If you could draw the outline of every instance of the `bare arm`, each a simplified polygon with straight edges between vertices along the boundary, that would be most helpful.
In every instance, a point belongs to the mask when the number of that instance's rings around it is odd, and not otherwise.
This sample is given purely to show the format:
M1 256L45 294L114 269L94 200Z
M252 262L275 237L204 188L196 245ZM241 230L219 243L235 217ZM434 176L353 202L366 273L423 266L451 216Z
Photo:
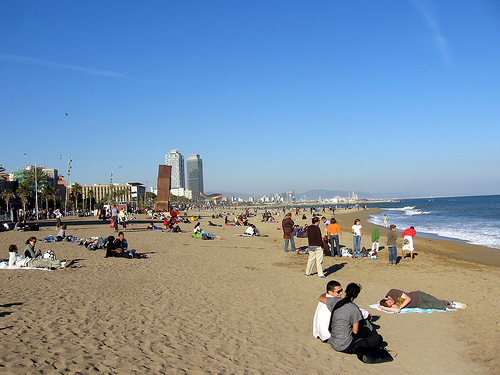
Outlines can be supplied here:
M319 300L321 302L325 304L326 304L327 300L326 293L322 293L324 294L320 295Z
M359 321L355 323L354 323L352 327L352 332L353 334L357 334L359 330Z
M389 308L390 307L384 307L386 306L379 305L379 308L384 311L395 312L399 313L400 312L400 308L396 305L393 305L393 306Z
M401 296L401 297L404 301L403 302L399 307L401 309L408 305L411 301L411 297L410 297L404 293Z

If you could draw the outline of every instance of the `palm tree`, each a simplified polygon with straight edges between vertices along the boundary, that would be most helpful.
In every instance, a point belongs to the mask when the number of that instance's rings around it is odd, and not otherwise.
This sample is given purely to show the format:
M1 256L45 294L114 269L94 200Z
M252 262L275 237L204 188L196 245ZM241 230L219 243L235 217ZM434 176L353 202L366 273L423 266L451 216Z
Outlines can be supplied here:
M68 197L68 199L73 206L73 214L74 214L76 210L77 196L72 192L71 192Z
M51 187L50 190L51 194L50 197L53 201L53 206L55 210L56 207L56 198L59 191L57 187Z
M78 183L73 183L73 185L71 187L71 194L74 195L75 204L74 207L77 206L78 202L78 196L82 194L82 190L83 190L82 186Z
M6 180L7 174L6 172L5 174L5 168L0 163L0 180Z
M48 176L43 172L41 167L31 167L28 172L27 177L25 181L27 183L31 186L34 186L36 181L38 186L40 186L46 184L48 179Z
M92 200L94 196L94 191L91 189L90 188L87 192L87 196L89 200L89 210L92 210Z
M10 200L11 197L12 199L15 195L14 192L10 189L6 189L2 192L2 196L5 201L6 205L6 211L10 213L11 220L12 222L12 213L9 206Z
M23 210L26 210L26 205L28 200L31 196L32 194L32 190L26 182L20 184L19 185L16 192L19 197L20 197L22 202Z
M52 187L49 185L43 185L41 191L42 196L45 198L46 202L46 208L47 212L49 210L48 203L49 199L52 195Z

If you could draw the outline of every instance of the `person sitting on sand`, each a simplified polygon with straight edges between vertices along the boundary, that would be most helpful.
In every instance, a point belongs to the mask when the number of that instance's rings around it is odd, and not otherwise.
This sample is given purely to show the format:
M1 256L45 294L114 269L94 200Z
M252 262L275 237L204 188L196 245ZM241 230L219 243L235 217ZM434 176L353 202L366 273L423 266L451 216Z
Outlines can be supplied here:
M125 240L123 232L119 232L117 240L113 236L109 236L106 245L106 258L111 257L137 258L145 258L146 256L145 254L141 254L137 253L134 249L130 250L128 248L128 242Z
M331 312L336 303L342 300L341 299L343 290L341 284L334 280L332 280L327 283L326 289L326 293L323 293L319 298L319 300L313 321L313 336L326 343L331 336L329 328L331 317ZM368 322L371 320L371 315L365 310L360 308L361 316L367 321L362 323L365 325L370 326L372 325Z
M135 249L128 250L128 243L124 236L124 232L119 232L118 237L114 242L115 251L117 251L122 250L119 252L123 253L123 256L128 257L132 257L132 259L135 252Z
M34 247L35 247L37 241L36 237L31 237L26 241L26 245L24 249L24 257L34 259L42 256L40 249L35 251Z
M386 297L381 300L379 308L384 311L387 311L399 313L404 308L410 308L433 309L441 310L452 309L465 309L467 305L459 302L440 300L428 294L421 291L415 291L406 293L401 290L395 289L391 289L386 295Z
M260 232L254 224L249 223L247 229L245 230L245 234L247 235L256 236L260 236Z
M13 244L9 246L9 267L13 267L15 266L20 267L43 268L63 268L68 267L74 262L72 261L62 262L58 260L46 259L34 259L22 256L18 254L17 246Z
M363 326L360 322L363 318L358 307L354 302L361 290L361 286L355 283L351 283L346 287L345 296L342 300L336 302L332 310L332 314L330 326L331 335L329 342L333 349L337 351L351 354L361 352L367 349L380 347L383 340L382 336L374 332L369 327Z

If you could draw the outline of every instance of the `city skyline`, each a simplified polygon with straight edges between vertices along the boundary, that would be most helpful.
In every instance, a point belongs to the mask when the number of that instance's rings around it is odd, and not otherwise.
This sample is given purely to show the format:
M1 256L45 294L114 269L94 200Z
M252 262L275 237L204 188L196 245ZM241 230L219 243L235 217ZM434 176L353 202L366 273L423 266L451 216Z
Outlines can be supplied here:
M494 166L500 163L500 152L497 148L500 87L500 6L494 1L409 0L378 2L230 2L95 2L80 3L51 0L42 2L1 2L0 7L2 38L0 45L0 118L4 141L0 163L10 172L35 164L56 169L72 183L88 184L99 183L139 181L148 186L156 185L158 165L165 161L165 152L174 148L198 153L204 157L204 189L208 192L241 192L252 196L290 190L301 192L318 189L396 193L403 196L451 196L500 194L500 173ZM69 155L73 159L70 179L66 174Z
M178 149L173 149L169 153L165 155L165 165L171 166L171 189L186 189L185 179L184 156L180 153Z
M195 200L201 200L200 193L204 193L204 187L203 180L204 182L203 167L203 163L201 158L199 154L190 154L186 161L187 177L187 189L192 191L192 198Z

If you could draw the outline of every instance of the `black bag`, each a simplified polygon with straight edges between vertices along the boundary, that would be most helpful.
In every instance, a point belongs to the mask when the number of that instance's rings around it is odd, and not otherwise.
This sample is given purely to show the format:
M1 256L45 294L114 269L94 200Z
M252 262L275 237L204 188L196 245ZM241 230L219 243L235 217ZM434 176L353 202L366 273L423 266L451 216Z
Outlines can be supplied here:
M364 363L371 364L389 362L393 361L393 358L387 350L383 348L366 348L368 349L363 348L358 350L357 355L358 359Z
M331 256L331 252L329 242L326 238L324 238L322 247L324 256Z

